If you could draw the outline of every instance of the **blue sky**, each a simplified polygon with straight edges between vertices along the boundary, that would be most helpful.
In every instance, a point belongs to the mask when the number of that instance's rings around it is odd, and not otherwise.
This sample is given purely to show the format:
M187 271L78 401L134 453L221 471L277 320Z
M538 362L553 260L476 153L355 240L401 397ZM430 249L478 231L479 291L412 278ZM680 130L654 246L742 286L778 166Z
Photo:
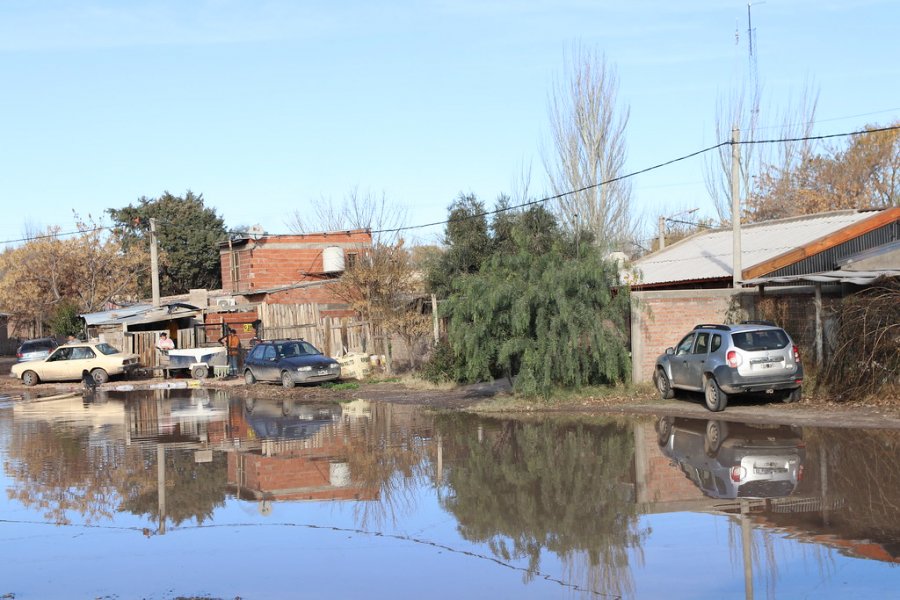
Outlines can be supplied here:
M523 0L455 0L407 2L169 1L5 1L0 4L0 132L0 200L4 208L0 241L19 239L28 227L74 229L73 211L94 216L167 191L201 193L230 226L260 224L271 233L286 233L289 216L330 198L338 201L354 188L381 195L408 209L408 225L442 220L449 203L461 192L473 192L490 205L500 192L513 192L523 168L531 167L531 193L541 195L547 188L540 154L548 135L547 100L554 78L563 75L564 56L575 41L604 53L618 69L620 106L630 106L627 171L635 171L714 144L716 101L747 74L746 2L726 0L638 1ZM761 124L777 125L774 113L810 79L819 91L816 134L836 133L900 119L899 4L894 0L770 0L753 5L757 66L767 99ZM648 217L694 207L707 217L715 214L703 183L703 159L694 159L633 179L635 211ZM441 227L417 231L419 241L434 241Z

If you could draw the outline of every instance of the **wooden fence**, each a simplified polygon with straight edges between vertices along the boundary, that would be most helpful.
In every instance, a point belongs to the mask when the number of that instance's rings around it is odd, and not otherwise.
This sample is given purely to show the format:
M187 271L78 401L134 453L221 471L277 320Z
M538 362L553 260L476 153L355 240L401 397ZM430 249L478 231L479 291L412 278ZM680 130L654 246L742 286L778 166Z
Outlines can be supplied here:
M267 304L263 303L256 308L262 325L259 332L262 339L304 338L320 349L326 355L338 357L348 353L366 352L374 352L372 345L373 335L369 324L356 317L340 317L322 316L318 304Z

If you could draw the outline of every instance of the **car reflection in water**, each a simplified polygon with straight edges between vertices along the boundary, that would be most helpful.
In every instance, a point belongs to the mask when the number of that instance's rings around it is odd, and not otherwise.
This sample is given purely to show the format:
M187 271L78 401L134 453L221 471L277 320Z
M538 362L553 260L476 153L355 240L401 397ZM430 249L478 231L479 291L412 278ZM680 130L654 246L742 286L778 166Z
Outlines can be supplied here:
M801 430L796 427L756 425L713 420L661 417L656 424L659 444L665 455L677 463L685 475L709 497L719 499L750 498L772 498L788 496L793 493L802 478L805 449Z
M261 439L304 439L313 435L325 426L340 420L343 412L339 404L306 404L289 400L279 401L263 399L248 399L244 401L245 419L257 437Z

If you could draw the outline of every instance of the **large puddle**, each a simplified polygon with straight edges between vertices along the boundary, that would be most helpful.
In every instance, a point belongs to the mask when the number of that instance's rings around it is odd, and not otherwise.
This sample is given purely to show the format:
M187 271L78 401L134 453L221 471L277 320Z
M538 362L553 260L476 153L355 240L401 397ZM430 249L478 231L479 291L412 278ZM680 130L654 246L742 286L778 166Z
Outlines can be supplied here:
M287 401L230 399L223 393L198 389L110 393L86 403L79 397L33 402L0 401L0 453L4 496L0 511L0 598L312 598L796 598L897 597L900 573L900 431L754 426L724 421L637 418L516 421L361 402L318 405Z

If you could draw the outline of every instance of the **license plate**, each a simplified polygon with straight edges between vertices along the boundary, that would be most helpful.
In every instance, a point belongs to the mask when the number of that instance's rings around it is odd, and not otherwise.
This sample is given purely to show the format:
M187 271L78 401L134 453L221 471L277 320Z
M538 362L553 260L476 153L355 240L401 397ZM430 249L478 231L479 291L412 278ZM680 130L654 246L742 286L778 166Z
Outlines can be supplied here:
M328 375L329 373L328 369L318 370L317 375L323 376L321 375Z

